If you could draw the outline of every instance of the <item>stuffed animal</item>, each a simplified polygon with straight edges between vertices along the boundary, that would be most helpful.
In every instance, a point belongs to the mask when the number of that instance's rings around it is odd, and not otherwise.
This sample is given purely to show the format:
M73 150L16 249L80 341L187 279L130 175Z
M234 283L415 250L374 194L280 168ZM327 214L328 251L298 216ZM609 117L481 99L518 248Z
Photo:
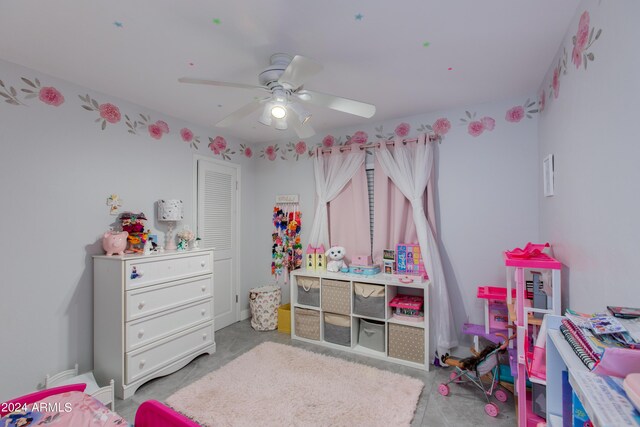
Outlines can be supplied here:
M344 260L344 256L346 255L346 251L344 247L335 246L327 250L325 255L328 259L327 266L327 271L332 272L338 272L344 268L348 268L348 266Z

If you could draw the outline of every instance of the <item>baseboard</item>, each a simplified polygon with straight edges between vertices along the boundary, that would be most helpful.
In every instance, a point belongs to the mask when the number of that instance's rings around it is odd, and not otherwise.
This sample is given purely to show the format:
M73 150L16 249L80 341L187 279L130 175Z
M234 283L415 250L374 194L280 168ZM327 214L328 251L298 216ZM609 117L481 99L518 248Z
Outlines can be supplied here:
M242 321L250 318L251 317L250 310L248 309L244 310L242 310L241 313L240 320Z

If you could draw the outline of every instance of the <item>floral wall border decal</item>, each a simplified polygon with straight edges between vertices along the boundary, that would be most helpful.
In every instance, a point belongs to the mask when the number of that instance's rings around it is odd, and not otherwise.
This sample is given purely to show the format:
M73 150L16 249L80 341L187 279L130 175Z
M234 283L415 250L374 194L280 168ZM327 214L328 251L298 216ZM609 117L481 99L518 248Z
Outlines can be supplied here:
M539 108L532 108L536 106L536 101L532 101L528 97L524 104L515 106L508 110L505 115L505 119L507 122L516 123L521 121L525 117L532 120L534 114L538 113Z
M154 140L162 140L164 135L170 134L170 126L166 121L160 120L153 121L149 114L138 113L138 118L123 113L118 105L109 102L101 103L87 93L78 95L80 102L80 107L87 111L95 114L94 122L99 123L100 129L104 131L110 125L115 125L123 124L127 132L133 135L142 135L141 131ZM28 101L36 98L46 105L58 107L67 103L61 91L52 86L43 86L38 78L19 77L25 87L8 84L0 79L0 100L4 99L5 103L12 106L29 106ZM217 136L213 147L209 144L211 151L225 160L229 160L237 153L227 146L227 141L223 137ZM190 148L198 150L201 142L201 137L194 134L191 129L184 127L179 132L180 141L189 143ZM241 143L242 148L240 152L246 158L252 158L252 148ZM214 142L210 136L209 141Z
M571 38L570 42L572 46L571 55L571 61L577 70L583 66L583 70L587 72L588 63L594 61L596 57L591 48L595 42L599 39L603 33L602 29L591 25L591 16L588 10L584 10L580 16L576 32ZM568 69L568 56L567 46L563 45L556 65L545 79L542 85L543 88L539 96L538 104L540 113L544 112L547 99L547 95L545 87L548 87L548 101L559 98L561 77L567 75ZM548 86L546 82L547 77L549 80Z
M489 131L493 131L495 127L495 121L492 117L486 116L476 120L477 113L473 112L465 111L466 117L460 118L461 125L467 125L467 131L471 136L476 137L480 136L485 130Z

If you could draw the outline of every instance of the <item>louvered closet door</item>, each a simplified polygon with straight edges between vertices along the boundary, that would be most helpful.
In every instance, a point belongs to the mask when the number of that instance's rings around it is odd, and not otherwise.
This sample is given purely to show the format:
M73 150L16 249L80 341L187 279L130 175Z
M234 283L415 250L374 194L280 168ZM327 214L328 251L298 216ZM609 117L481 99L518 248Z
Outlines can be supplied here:
M208 248L214 248L214 314L216 331L237 321L237 309L236 296L237 282L236 271L238 213L237 208L237 169L214 162L198 159L198 233L201 238L203 247Z

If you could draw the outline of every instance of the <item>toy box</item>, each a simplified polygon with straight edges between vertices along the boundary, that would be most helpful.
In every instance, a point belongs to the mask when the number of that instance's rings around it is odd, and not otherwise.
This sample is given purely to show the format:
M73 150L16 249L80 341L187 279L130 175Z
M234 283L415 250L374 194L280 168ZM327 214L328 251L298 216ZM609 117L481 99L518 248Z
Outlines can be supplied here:
M352 256L351 265L360 266L367 266L372 264L372 261L371 256L365 255L357 255L353 257Z
M422 296L399 295L397 295L389 302L389 306L393 308L393 317L403 320L419 322L424 320L424 314L422 310L424 304L424 300Z
M419 244L398 244L396 248L396 268L398 274L425 276L426 272L421 254Z
M358 265L351 265L348 269L349 273L365 275L372 275L379 274L381 270L379 265L368 265L364 266Z

